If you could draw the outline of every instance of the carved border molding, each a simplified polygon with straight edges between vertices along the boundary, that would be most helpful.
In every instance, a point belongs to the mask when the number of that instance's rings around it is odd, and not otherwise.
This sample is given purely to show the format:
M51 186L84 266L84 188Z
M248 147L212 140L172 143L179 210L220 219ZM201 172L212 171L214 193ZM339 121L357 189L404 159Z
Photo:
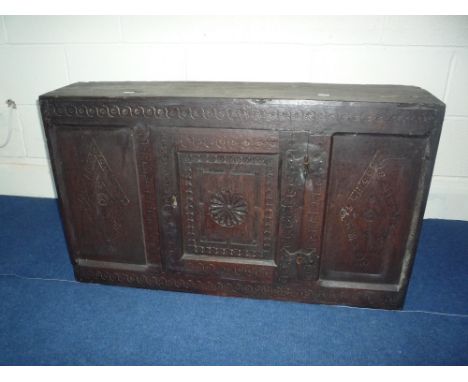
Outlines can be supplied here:
M216 134L211 131L201 131L197 128L180 128L176 141L177 149L190 151L217 152L221 150L227 153L252 153L254 149L259 153L277 153L279 149L279 139L277 132L265 131L246 131L240 137L237 130L225 129L217 129Z
M167 266L170 268L175 266L181 251L177 244L178 242L177 223L178 217L176 209L173 207L172 196L178 194L178 189L173 179L175 154L173 139L174 135L163 129L159 131L155 139L159 144L159 152L160 154L158 168L162 177L160 184L161 199L160 206L161 222L163 222L160 227L163 230L166 244L165 247Z
M274 267L254 265L224 263L222 262L214 264L210 262L190 259L189 261L185 261L184 265L184 269L189 271L213 275L217 277L228 277L238 279L248 279L253 280L258 283L272 282L276 268Z
M100 268L76 267L75 271L79 281L95 282L107 284L127 285L144 288L174 290L186 291L202 293L219 294L262 298L272 298L309 302L339 303L345 301L350 305L377 307L399 306L401 295L395 292L386 292L365 290L320 288L297 288L286 285L278 285L230 280L203 279L182 275L177 272L171 274L157 273L143 273L123 270L119 271Z
M296 256L290 256L291 253L296 252L297 249L300 230L300 216L298 215L300 208L298 201L298 192L303 198L304 186L304 178L302 172L302 166L304 155L308 152L297 146L297 140L299 137L294 133L289 136L288 146L284 154L283 168L281 169L282 177L280 212L280 239L278 262L278 281L282 284L287 283L291 278L291 267Z
M143 125L138 125L135 129L135 137L134 141L135 147L138 177L139 179L141 211L144 223L143 225L146 255L149 262L161 265L159 223L157 213L157 202L155 197L156 193L156 176L155 161L152 147L151 130Z
M329 111L325 110L326 106L316 105L297 107L290 107L282 105L260 106L256 107L240 106L213 107L176 105L172 106L141 104L134 103L120 104L113 102L103 103L81 102L55 102L48 100L42 100L41 107L44 115L56 117L91 118L143 118L159 120L204 121L249 121L282 122L300 121L311 122L375 124L386 123L395 123L399 124L414 123L426 123L435 121L437 112L433 110L422 110L418 113L413 109L397 109L390 113L387 108L382 112L365 109L354 111L346 110L336 111L336 107Z

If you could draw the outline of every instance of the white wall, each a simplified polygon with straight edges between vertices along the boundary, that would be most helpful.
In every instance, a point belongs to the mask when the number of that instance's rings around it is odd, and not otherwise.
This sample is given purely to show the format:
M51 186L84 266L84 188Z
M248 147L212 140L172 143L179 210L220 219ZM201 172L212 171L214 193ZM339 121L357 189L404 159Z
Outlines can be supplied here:
M6 133L8 117L14 125L13 136L8 146L0 150L0 194L54 197L55 193L50 174L37 103L40 94L76 81L107 80L226 80L404 84L421 86L447 103L447 111L426 216L431 217L468 220L468 155L466 147L468 140L468 17L389 17L385 16L365 17L159 17L87 17L2 16L0 22L0 145ZM19 106L12 114L2 106L9 97Z

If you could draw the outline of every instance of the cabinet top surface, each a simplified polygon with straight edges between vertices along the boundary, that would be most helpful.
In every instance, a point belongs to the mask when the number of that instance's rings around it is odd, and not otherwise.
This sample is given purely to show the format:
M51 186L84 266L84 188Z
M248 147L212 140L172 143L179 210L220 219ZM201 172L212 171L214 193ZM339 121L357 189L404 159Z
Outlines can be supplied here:
M424 89L413 86L391 85L325 84L303 83L271 83L249 82L77 82L45 94L41 97L62 98L105 98L126 99L149 98L219 98L242 99L291 100L307 100L318 101L398 103L423 104L433 104L442 105L443 103Z

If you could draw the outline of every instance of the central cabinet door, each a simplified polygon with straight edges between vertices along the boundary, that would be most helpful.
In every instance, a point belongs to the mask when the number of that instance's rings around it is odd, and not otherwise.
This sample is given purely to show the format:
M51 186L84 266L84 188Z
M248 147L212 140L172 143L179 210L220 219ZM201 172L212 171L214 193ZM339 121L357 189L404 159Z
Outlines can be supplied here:
M273 282L276 272L276 256L279 204L280 141L278 131L196 128L156 128L155 141L159 174L159 190L164 250L164 265L167 270L180 271L187 273L205 274L210 277L267 282Z

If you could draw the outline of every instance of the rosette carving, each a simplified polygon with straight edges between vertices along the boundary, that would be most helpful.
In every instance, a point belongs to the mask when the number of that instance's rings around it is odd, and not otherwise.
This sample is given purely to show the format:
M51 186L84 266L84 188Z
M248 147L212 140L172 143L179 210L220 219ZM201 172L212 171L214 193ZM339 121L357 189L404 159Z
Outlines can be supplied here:
M246 201L242 195L238 193L233 193L228 190L223 190L212 195L209 204L209 213L214 222L223 227L227 227L228 228L236 226L243 223L247 214L248 207Z

